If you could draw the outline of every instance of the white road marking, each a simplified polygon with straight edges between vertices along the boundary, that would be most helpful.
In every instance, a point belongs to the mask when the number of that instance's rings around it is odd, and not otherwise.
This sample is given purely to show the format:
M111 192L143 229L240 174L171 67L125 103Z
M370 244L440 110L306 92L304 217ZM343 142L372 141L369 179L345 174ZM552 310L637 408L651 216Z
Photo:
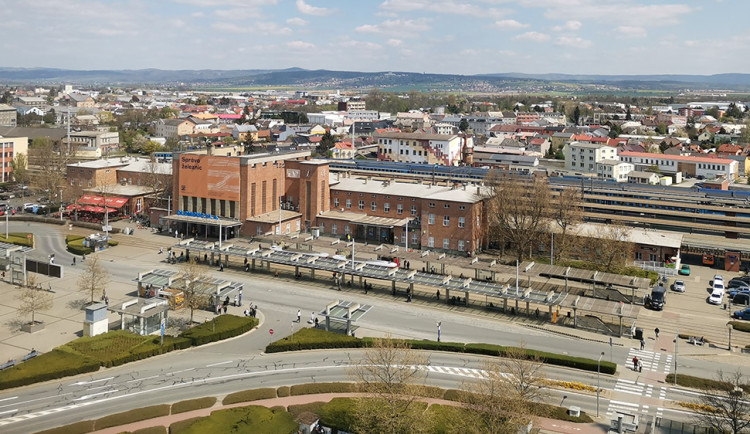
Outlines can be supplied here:
M5 401L16 399L19 397L17 396L13 396L15 397L3 398L5 399L0 399L0 402Z
M82 381L70 384L73 386L87 385L96 383L110 380L114 378L115 377L109 377L105 378L91 381Z
M112 390L99 392L87 395L85 395L79 398L74 399L73 401L79 401L91 398L92 397L100 395L115 393L119 391L119 390L115 389L117 390Z
M231 360L229 361L222 362L206 365L206 367L212 367L227 364L234 362Z
M135 382L142 381L150 379L159 378L159 375L155 375L153 376L142 378L136 379L127 381L126 383L130 383Z

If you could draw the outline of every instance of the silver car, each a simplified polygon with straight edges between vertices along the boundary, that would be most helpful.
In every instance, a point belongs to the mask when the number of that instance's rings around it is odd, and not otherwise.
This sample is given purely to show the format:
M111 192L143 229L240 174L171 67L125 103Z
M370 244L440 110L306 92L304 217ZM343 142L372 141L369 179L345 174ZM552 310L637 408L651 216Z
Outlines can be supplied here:
M685 292L685 288L686 290L685 284L683 280L675 280L672 285L672 290L678 292Z

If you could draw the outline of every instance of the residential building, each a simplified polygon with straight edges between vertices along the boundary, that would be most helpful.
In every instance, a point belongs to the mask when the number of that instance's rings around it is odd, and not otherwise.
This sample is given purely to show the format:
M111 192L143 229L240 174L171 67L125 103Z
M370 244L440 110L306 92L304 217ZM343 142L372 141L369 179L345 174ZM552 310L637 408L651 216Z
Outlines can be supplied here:
M684 155L670 155L649 153L633 152L620 152L619 160L634 164L635 170L643 171L648 168L656 168L661 174L674 174L681 172L690 177L696 177L700 176L708 179L712 179L718 177L723 177L731 181L735 180L738 176L739 166L737 161L733 160L713 157Z
M13 167L12 162L17 155L22 154L26 155L28 158L28 145L29 141L28 137L6 137L0 136L0 181L4 183L13 180Z
M253 141L256 142L258 141L258 129L253 125L245 125L235 124L232 128L232 137L236 140L241 142L245 142L248 138L248 136L251 136Z
M425 164L457 165L461 162L464 146L473 146L470 138L457 135L449 135L397 132L383 132L376 136L378 147L378 160L406 162Z
M633 184L642 184L655 185L659 183L659 175L653 172L639 171L631 171L628 175L627 182Z
M68 96L72 104L76 107L86 109L91 109L95 107L95 100L89 95L82 94L78 93L69 93Z
M539 113L535 112L517 112L515 116L515 123L519 125L526 125L535 122L539 121L541 118Z
M31 107L38 107L40 108L47 104L46 98L32 96L28 97L23 96L18 98L20 105Z
M480 113L479 115L469 116L463 118L467 120L469 128L477 135L481 135L485 136L488 135L490 129L495 126L503 123L503 118Z
M14 107L4 104L0 104L0 126L15 127L17 124L17 117L18 113Z
M331 151L331 158L336 159L350 159L354 158L355 150L354 145L350 142L337 142Z
M429 114L421 112L398 112L393 126L397 128L408 129L415 131L421 129L430 127L432 123Z
M604 179L619 182L628 182L628 174L634 170L634 165L630 163L624 162L617 159L610 159L608 160L602 160L597 163L597 176Z
M70 133L70 144L82 148L89 148L94 149L98 156L105 155L109 153L118 151L120 146L119 141L119 132L111 132L106 129L100 129L102 130L73 132ZM67 145L67 137L63 141L63 145Z
M163 119L158 121L155 128L156 132L156 136L159 136L167 138L177 138L188 135L193 134L194 132L195 123L191 120L184 118L179 118L177 119Z
M596 143L574 142L570 142L563 147L563 153L565 157L565 169L585 173L595 174L597 171L597 163L603 160L610 160L617 159L617 149L608 145Z

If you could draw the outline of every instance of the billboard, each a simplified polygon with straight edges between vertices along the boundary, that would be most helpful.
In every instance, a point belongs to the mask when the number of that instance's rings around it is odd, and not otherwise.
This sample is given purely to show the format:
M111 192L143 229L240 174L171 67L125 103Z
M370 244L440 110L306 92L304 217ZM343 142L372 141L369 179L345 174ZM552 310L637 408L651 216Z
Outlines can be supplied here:
M238 157L215 156L188 154L181 154L179 164L179 173L180 195L205 198L236 201L240 201L240 161Z

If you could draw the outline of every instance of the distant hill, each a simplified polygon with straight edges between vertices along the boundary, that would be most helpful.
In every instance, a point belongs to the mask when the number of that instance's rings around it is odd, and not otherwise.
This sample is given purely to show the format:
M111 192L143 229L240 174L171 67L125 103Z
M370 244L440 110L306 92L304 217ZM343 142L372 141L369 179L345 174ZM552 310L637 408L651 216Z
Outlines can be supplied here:
M476 91L481 92L495 92L507 90L524 90L539 91L570 90L563 87L557 88L562 83L579 85L581 91L596 90L594 86L606 86L606 90L651 89L675 90L684 88L699 89L723 89L743 91L750 91L750 74L734 73L707 75L620 75L500 73L468 75L382 71L374 72L315 70L292 68L277 70L262 69L248 70L172 70L150 69L128 70L72 70L52 68L6 68L0 68L0 84L55 84L68 83L86 85L182 85L194 87L275 87L288 86L312 89L363 89L376 87L388 90Z

